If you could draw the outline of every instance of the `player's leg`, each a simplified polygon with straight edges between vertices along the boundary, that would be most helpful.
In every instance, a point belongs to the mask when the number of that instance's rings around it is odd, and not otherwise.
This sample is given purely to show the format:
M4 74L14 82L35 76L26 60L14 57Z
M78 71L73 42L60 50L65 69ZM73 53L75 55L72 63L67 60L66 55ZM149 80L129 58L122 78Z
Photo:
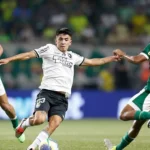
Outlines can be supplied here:
M142 90L137 94L131 98L129 102L122 111L120 117L120 119L124 121L133 120L145 120L150 119L150 112L146 109L149 107L146 106L150 106L149 98L150 94L149 92L145 91L145 89ZM147 107L147 108L142 109L144 108L142 107ZM143 110L145 111L142 111Z
M37 148L37 146L39 146L41 142L42 141L50 137L50 136L56 129L61 123L62 122L62 118L60 116L56 115L52 116L49 118L48 126L44 129L39 134L33 142L28 148L27 150L33 150Z
M108 150L122 150L126 147L136 138L140 131L142 126L145 122L144 120L137 120L139 121L134 121L132 126L128 132L123 136L121 141L117 146L113 146L110 140L109 139L105 139L104 142L105 142L105 146L106 146Z
M36 111L34 115L28 118L25 118L21 121L16 130L16 137L19 137L23 134L27 127L39 125L43 124L46 120L47 116L47 113L44 111Z
M121 150L132 142L133 140L138 134L142 126L149 117L149 112L148 112L150 104L149 93L144 90L143 90L139 92L139 93L132 97L128 103L124 108L121 113L120 118L120 119L124 121L131 120L136 120L133 124L133 125L128 133L123 137L121 142L115 147L113 147L110 141L111 140L106 139L105 142L106 147L110 150ZM140 111L143 110L145 111Z
M8 98L3 85L1 79L0 80L0 105L1 107L5 112L10 119L13 127L15 130L18 125L18 119L15 112L14 107L8 102ZM24 134L19 138L18 139L21 143L25 141L25 136Z
M123 136L121 141L117 146L113 146L110 140L109 139L105 139L104 142L105 142L105 146L106 146L108 150L121 150L128 146L137 136L138 135L140 130L142 126L145 122L146 121L143 120L139 121L134 121L132 126L128 132L129 133L127 133Z
M64 94L63 96L58 94L52 93L52 99L49 99L49 100L51 107L49 111L48 112L48 119L49 117L48 126L42 131L41 131L34 141L28 148L28 150L32 149L34 150L38 145L39 147L40 142L48 138L56 129L61 123L63 120L68 107L68 102L67 98L65 98Z
M7 95L5 94L1 95L0 96L0 104L1 108L2 108L11 120L13 128L15 129L18 125L18 121L15 111L13 107L8 101Z
M136 138L140 131L142 126L145 122L145 120L137 120L139 121L134 121L134 122L128 133L125 134L122 138L121 142L116 146L116 150L121 150L125 148L127 146Z
M45 122L45 121L47 117L47 113L50 107L48 100L47 94L45 92L41 91L40 92L37 97L35 107L34 115L29 117L30 118L25 118L21 121L16 130L16 137L20 137L23 134L27 127L32 126L39 125Z

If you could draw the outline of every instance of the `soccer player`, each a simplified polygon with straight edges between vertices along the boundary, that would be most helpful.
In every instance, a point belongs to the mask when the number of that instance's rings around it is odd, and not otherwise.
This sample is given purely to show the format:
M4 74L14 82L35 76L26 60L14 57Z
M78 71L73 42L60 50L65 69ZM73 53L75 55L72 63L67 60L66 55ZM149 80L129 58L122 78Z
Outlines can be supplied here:
M16 128L18 125L18 121L15 111L13 107L8 101L7 95L5 91L5 89L1 80L0 78L0 105L1 107L5 112L10 119L13 127L15 131L16 129ZM25 140L25 136L23 133L22 136L18 137L18 139L22 144ZM3 49L1 45L0 46L0 56L2 55L3 51Z
M118 56L111 56L103 58L95 58L91 59L85 58L73 52L68 50L72 43L72 35L71 31L67 28L61 28L56 31L56 35L55 40L56 45L48 44L40 48L24 53L19 54L5 59L0 60L0 64L6 64L12 61L19 60L25 60L37 57L42 58L43 62L42 66L43 70L43 76L42 81L40 87L41 90L37 96L35 107L35 111L31 117L23 119L17 128L16 133L16 137L20 137L27 127L32 126L39 125L45 122L46 118L48 118L48 126L43 129L36 138L33 142L28 148L27 150L35 150L42 140L47 139L55 130L60 124L63 120L68 107L68 98L71 93L71 89L73 81L74 73L74 65L83 66L96 66L101 65L118 60Z
M149 78L146 86L138 93L132 97L123 109L120 115L120 119L124 121L133 120L135 120L134 121L130 129L123 137L121 141L117 146L113 146L110 140L108 139L104 139L105 145L108 149L109 150L122 150L126 147L136 138L139 133L142 126L146 121L146 120L150 119L150 111L149 113L150 107L150 97L149 99L150 93L150 78ZM148 44L144 49L142 52L135 56L130 56L124 53L123 51L119 50L119 49L114 51L114 55L118 55L118 56L123 58L132 63L139 64L145 61L150 59L150 44Z

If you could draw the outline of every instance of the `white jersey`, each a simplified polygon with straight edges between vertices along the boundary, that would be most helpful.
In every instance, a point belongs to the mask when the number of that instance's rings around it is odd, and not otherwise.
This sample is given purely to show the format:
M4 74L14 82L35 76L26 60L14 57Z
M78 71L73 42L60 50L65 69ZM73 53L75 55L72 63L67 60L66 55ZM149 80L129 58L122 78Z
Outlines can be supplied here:
M1 77L0 79L0 96L4 95L6 93L5 90L5 89L1 80Z
M66 94L71 94L71 88L73 83L74 73L74 65L81 65L85 58L71 51L61 52L55 45L51 44L48 44L44 46L39 48L40 49L35 49L36 54L37 52L38 57L42 58L43 62L42 66L43 70L43 76L41 84L39 88L42 89L44 89L56 91L62 91L68 93Z

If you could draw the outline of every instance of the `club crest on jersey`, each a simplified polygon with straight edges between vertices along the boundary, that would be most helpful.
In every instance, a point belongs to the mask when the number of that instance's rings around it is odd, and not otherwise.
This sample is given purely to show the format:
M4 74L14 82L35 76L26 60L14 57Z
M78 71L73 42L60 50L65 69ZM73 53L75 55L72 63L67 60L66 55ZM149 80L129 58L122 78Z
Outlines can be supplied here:
M66 66L70 68L73 66L73 63L69 61L68 61L67 57L60 56L56 55L55 56L54 54L53 59L55 63L60 63L64 66Z
M71 58L72 58L72 56L69 52L68 54L68 57Z
M150 55L150 52L148 52L148 55Z
M40 98L36 100L36 106L34 107L38 108L42 105L41 104L45 102L45 98Z

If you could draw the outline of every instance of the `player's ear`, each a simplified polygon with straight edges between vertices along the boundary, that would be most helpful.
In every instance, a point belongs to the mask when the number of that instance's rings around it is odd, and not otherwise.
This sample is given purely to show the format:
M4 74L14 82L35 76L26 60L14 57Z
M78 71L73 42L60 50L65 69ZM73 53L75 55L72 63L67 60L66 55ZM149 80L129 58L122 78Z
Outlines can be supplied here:
M70 41L70 47L72 43L72 38Z

